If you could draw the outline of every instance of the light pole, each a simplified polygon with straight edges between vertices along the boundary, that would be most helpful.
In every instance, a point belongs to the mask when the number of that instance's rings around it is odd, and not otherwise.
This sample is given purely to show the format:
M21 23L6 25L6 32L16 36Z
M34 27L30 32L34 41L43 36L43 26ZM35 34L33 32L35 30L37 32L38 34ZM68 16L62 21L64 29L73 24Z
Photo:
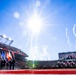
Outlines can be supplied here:
M3 38L7 40L3 43L8 43L6 42L10 41L9 45L11 45L13 41L11 38L7 38L7 36L5 35L0 35L0 40Z
M10 43L9 44L10 46L13 42L13 41L10 37L9 39Z

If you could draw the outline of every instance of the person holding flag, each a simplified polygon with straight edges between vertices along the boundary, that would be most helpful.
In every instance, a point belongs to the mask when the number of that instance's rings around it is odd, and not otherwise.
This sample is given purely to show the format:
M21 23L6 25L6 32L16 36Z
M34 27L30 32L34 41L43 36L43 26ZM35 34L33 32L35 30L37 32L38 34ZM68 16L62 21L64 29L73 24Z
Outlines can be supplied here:
M7 64L7 70L9 65L9 69L11 69L11 62L12 56L10 52L7 52L6 55L7 61L6 66Z
M7 61L8 61L7 64L7 69L9 65L9 69L14 69L14 65L15 61L14 58L14 54L11 54L13 53L9 51L9 52L6 53Z
M14 52L11 52L12 56L11 64L12 66L13 71L14 70L15 62L15 57Z
M2 51L1 54L1 69L5 66L6 60L6 56L4 51Z

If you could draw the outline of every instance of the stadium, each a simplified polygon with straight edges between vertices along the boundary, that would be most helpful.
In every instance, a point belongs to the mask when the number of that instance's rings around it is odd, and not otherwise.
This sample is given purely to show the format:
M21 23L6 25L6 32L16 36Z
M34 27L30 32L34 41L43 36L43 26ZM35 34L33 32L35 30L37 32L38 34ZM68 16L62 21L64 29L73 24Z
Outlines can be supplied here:
M5 43L0 42L0 65L1 66L2 57L1 59L2 53L6 53L5 54L8 52L13 52L15 57L15 65L14 70L8 70L5 66L4 64L2 67L2 69L0 66L1 71L0 70L0 74L4 75L2 74L14 74L14 75L18 74L16 75L21 74L45 74L43 75L47 74L45 75L50 74L55 75L56 74L60 75L61 74L76 74L76 70L73 68L76 68L76 52L63 52L58 54L59 58L58 60L44 61L45 60L41 61L27 60L27 57L29 57L27 54L22 51L21 50L21 49L11 46L9 45L13 42L12 39L8 46L6 43L8 41L7 39Z
M44 61L39 61L27 60L28 55L22 51L20 51L22 50L15 47L8 45L4 43L0 42L0 55L3 51L4 53L9 52L13 52L15 56L15 62L16 60L15 65L15 67L18 69L53 69L66 68L76 68L76 52L63 52L58 54L59 58L58 60L45 61L43 60ZM0 65L1 67L1 63Z
M4 35L0 35L0 75L4 75L2 74L9 75L40 75L62 75L60 74L64 75L67 74L67 75L71 74L76 75L76 21L76 17L75 13L76 9L76 2L71 0L0 0L0 33L2 34L6 34L8 37L8 35L14 39L8 38ZM12 45L13 40L16 40L14 44ZM67 51L72 51L70 52ZM25 51L27 52L24 52Z
M2 66L2 65L1 62L3 59L4 61L6 57L6 53L12 52L14 54L15 62L15 68L20 69L27 67L26 66L26 59L27 61L26 57L28 57L28 55L22 51L20 51L22 50L12 46L10 46L10 44L14 41L12 40L11 39L9 45L7 45L6 42L9 41L9 39L5 37L3 36L5 35L0 35L1 39L0 37L0 41L2 38L6 39L5 43L0 42L0 65L2 68L1 67L0 67L1 70L2 69L4 68L4 66Z
M58 68L63 69L68 68L66 69L72 68L76 68L76 52L63 52L58 54L59 55L59 59L58 60L44 61L29 61L29 62L28 66L29 68L40 69L60 69ZM30 63L32 65L29 66L29 65Z

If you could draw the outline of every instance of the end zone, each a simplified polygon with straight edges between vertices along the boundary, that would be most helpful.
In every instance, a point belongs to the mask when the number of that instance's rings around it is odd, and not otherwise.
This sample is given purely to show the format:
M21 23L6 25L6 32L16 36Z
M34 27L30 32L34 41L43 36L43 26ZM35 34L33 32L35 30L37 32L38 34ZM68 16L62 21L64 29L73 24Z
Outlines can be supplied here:
M51 74L55 75L53 74L59 74L57 75L62 74L76 74L76 69L31 69L33 70L29 69L24 70L26 69L22 70L0 70L0 75L3 74L1 75L6 74L22 74L20 75L25 74L43 74L44 75Z

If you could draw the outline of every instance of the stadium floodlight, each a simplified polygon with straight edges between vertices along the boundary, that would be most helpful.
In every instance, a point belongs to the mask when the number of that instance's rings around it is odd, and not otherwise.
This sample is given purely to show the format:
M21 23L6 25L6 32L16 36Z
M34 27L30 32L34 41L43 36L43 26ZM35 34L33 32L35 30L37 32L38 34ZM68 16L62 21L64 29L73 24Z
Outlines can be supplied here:
M7 41L10 41L9 45L14 41L10 38L5 38L6 40L5 44Z
M6 38L8 37L4 34L5 35L0 35L0 41L2 38L6 39L5 43L8 41L10 41L9 45L14 41L10 38Z
M9 42L9 38L4 38L6 39L5 44L8 40Z
M10 37L9 39L8 37L9 41L12 41L8 44L10 45L13 41Z
M8 39L6 35L4 33L3 38L6 39L5 44L8 40Z
M2 37L6 39L7 38L6 35L2 35L4 36Z
M8 37L9 41L13 40L10 38L9 38Z
M10 40L12 41L8 44L11 45L13 41L14 40Z
M3 35L0 35L0 41L3 37Z
M1 39L0 37L0 41L3 37L4 38L6 39L6 35L0 35Z

